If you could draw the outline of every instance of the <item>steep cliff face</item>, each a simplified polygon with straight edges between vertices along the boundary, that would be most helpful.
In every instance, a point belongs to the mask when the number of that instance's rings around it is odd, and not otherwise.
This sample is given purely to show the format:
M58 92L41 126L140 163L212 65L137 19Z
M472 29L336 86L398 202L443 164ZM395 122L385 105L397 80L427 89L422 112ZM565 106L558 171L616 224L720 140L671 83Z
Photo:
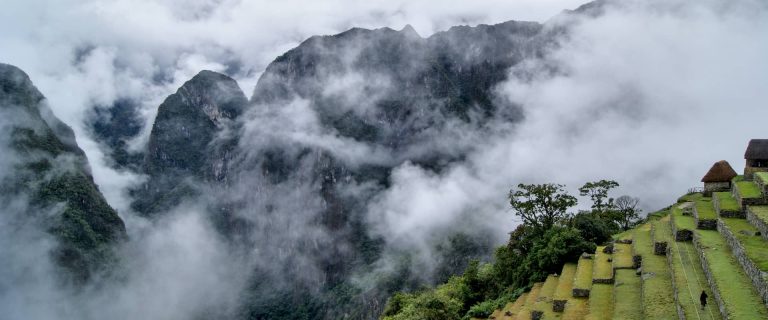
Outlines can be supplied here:
M133 206L139 212L150 214L171 208L183 198L196 193L190 181L222 182L225 178L231 151L237 140L236 136L228 137L219 136L226 130L235 130L233 120L241 114L246 106L247 100L235 81L227 76L209 71L202 71L186 83L174 94L169 96L160 106L151 133L144 165L144 171L151 179L141 189L136 191L136 201Z
M54 116L46 104L44 96L38 91L24 72L13 66L0 63L0 125L2 141L9 152L3 155L0 194L3 203L17 205L3 213L9 215L4 218L15 223L39 223L50 233L56 236L58 243L52 254L58 265L67 268L75 281L86 281L91 274L110 262L112 245L126 238L125 226L115 211L109 206L92 179L85 154L77 145L72 130Z

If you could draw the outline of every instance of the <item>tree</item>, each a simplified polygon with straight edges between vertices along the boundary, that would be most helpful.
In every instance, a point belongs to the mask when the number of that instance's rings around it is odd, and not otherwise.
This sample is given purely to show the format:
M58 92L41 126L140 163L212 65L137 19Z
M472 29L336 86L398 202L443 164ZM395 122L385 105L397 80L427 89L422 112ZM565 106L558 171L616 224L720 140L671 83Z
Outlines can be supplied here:
M639 218L641 211L638 207L639 199L626 195L624 195L616 199L615 204L617 215L617 221L623 230L629 230Z
M524 223L531 226L536 230L545 231L552 227L555 222L565 217L567 210L577 204L577 199L566 192L563 185L557 184L520 184L516 187L520 190L511 190L509 194L510 205L522 219Z
M611 180L602 180L594 182L588 182L579 189L581 196L587 196L593 201L592 208L594 213L601 215L603 215L614 208L614 199L607 196L610 190L619 186L618 182Z

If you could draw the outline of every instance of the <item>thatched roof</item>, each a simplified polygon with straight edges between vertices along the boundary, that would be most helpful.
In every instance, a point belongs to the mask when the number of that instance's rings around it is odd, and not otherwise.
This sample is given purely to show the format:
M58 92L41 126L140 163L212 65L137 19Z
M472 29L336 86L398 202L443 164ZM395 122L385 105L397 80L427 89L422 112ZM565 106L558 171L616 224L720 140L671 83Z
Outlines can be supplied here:
M768 159L768 139L751 139L745 153L745 159Z
M728 182L737 175L737 174L727 161L722 160L715 163L707 173L701 180L703 182Z

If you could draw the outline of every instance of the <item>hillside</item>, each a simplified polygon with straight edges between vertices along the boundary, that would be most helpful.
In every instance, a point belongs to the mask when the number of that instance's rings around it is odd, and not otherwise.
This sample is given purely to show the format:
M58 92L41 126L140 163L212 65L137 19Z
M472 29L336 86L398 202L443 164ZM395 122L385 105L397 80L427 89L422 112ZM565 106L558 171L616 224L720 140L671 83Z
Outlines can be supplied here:
M685 194L673 205L648 217L643 223L630 230L614 235L613 240L591 253L584 253L577 262L563 265L561 273L549 275L544 282L534 283L531 290L507 301L486 319L764 319L768 318L768 281L765 276L768 264L768 173L755 173L753 181L746 181L742 175L733 178L730 189L705 195L700 192ZM708 296L706 307L702 308L699 297L703 290Z

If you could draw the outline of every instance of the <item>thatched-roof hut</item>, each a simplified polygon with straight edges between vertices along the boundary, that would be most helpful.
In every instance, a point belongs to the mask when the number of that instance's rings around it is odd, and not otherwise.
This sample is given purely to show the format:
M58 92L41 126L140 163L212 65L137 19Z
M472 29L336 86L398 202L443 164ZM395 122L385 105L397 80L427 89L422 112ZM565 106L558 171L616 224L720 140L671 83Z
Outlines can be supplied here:
M752 180L754 172L763 172L768 171L768 139L752 139L749 143L744 156L746 163L744 173L745 179Z
M726 160L722 160L713 164L713 165L701 180L704 184L704 194L709 196L713 192L726 191L731 188L731 180L738 175L736 172Z

